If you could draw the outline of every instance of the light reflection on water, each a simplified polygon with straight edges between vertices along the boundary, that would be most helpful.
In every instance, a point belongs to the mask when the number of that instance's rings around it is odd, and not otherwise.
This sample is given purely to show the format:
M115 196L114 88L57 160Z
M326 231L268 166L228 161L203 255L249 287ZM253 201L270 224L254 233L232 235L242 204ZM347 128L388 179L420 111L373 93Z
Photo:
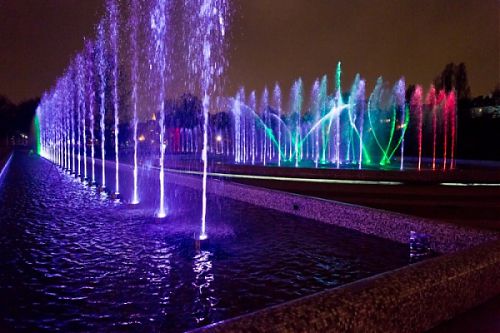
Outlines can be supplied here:
M211 258L213 254L208 251L200 251L194 256L193 271L195 274L195 278L193 282L193 286L197 291L195 302L198 305L193 314L197 323L206 323L210 317L212 309L218 302L217 298L213 296L214 291L210 284L214 281L214 275L212 272L212 263Z
M47 162L32 156L16 153L0 188L0 331L56 331L154 331L177 332L205 325L317 292L407 264L409 251L405 246L339 228L217 197L209 197L208 224L210 228L210 239L197 251L192 234L199 232L200 213L191 207L199 207L200 196L197 192L179 187L170 190L168 201L173 211L162 223L153 218L149 207L116 204L85 187Z

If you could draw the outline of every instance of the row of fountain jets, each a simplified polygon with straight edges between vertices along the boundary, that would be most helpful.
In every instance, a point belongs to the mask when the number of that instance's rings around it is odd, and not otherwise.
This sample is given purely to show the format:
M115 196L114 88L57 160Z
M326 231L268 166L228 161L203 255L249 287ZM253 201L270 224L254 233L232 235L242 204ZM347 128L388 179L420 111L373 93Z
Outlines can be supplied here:
M446 170L455 168L455 154L457 121L455 92L437 91L432 85L425 96L422 86L416 85L407 100L405 79L398 80L392 89L387 87L382 78L378 79L372 92L366 100L366 82L357 74L349 91L342 94L341 81L341 67L339 62L337 67L333 94L328 94L328 76L314 81L310 94L308 108L304 108L303 85L301 78L291 88L287 113L283 114L281 87L276 83L271 97L266 87L258 104L255 91L247 97L243 88L230 100L233 123L231 133L225 133L225 141L232 141L233 149L222 152L233 158L235 163L272 165L345 168L388 168L398 155L400 171L405 168L405 138L411 137L410 143L415 145L416 162L411 164L420 171L424 168L424 157L428 156L429 168ZM424 141L424 131L427 135Z
M133 189L131 203L139 204L138 176L140 141L139 124L145 114L158 114L157 151L152 158L159 158L159 206L156 214L160 219L168 215L165 197L165 153L171 137L167 136L165 99L174 82L181 81L202 99L203 120L199 129L189 138L191 150L202 163L202 210L200 238L206 238L206 188L209 151L225 156L225 163L342 168L386 167L396 160L401 171L405 166L405 141L411 128L417 156L414 168L423 169L425 157L430 158L429 168L446 170L455 168L456 128L456 100L454 92L437 91L432 85L426 95L419 84L407 99L405 81L401 78L391 89L379 78L370 96L366 99L366 81L357 75L348 93L343 93L341 82L341 65L337 66L332 92L328 88L327 76L313 82L309 100L305 102L302 79L297 80L291 88L288 105L284 106L281 88L277 83L271 94L265 88L258 103L255 91L247 95L242 87L233 98L223 98L220 83L226 63L224 55L228 10L227 0L131 0L128 6L119 6L116 0L106 0L106 14L97 26L95 40L86 40L84 50L78 54L52 89L43 96L37 115L40 131L41 155L95 184L97 180L96 154L104 160L106 153L106 124L111 125L115 165L114 192L120 194L120 156L119 125L129 121L133 130ZM231 128L224 130L209 122L209 109L230 114ZM102 188L110 187L105 175L105 163L101 163L100 184ZM174 19L180 12L184 20ZM218 147L225 142L225 150ZM87 158L91 161L87 171ZM186 137L181 146L186 146Z
M156 214L159 219L168 216L165 200L165 168L164 164L165 150L165 97L171 83L178 78L172 78L175 39L181 39L186 68L185 81L189 83L190 88L203 98L204 131L202 157L204 166L200 239L206 238L206 175L208 159L207 144L208 111L224 68L224 45L228 8L227 0L133 0L119 4L118 0L106 0L106 13L98 25L95 40L86 40L84 50L78 54L51 90L44 94L37 113L40 135L41 155L74 172L85 179L89 177L87 166L87 132L91 139L90 156L91 161L90 182L96 182L95 158L96 154L95 141L100 136L100 158L105 159L106 122L108 116L113 124L115 160L115 178L114 191L117 196L120 192L120 145L119 141L120 107L125 104L120 91L125 88L122 77L126 71L130 77L127 91L131 93L127 98L132 110L132 120L135 138L133 195L131 203L139 204L138 177L137 139L139 92L142 82L146 81L152 108L160 114L158 121L160 128L159 141L160 169L159 173L160 191L159 207ZM102 163L100 188L108 187L105 171L105 163ZM141 68L145 64L148 70L147 79L141 76ZM175 36L174 29L183 33L181 37ZM184 16L180 22L175 19L179 13ZM94 130L99 121L99 131ZM128 52L119 52L126 48Z

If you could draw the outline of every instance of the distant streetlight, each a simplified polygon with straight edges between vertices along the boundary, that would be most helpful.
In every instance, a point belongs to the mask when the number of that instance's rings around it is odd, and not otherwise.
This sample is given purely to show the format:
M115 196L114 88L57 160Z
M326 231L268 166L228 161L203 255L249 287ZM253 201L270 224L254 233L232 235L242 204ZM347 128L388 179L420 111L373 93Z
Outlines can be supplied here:
M216 139L216 154L220 154L223 150L223 146L222 137L220 134L218 134L215 139Z

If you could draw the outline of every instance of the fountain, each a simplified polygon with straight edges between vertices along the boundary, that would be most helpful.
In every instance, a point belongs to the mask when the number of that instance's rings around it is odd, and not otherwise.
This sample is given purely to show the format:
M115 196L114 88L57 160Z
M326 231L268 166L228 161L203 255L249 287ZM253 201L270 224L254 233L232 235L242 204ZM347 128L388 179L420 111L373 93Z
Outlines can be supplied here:
M418 135L417 133L418 139L417 138L418 146L418 165L417 167L419 171L422 169L422 155L423 133L423 107L422 103L423 95L423 90L421 85L417 85L411 99L410 106L416 114L417 120L417 127Z
M90 185L94 186L96 182L95 167L95 135L94 131L95 125L95 95L94 84L95 80L94 73L94 64L91 60L93 55L93 50L94 46L92 42L87 41L85 46L86 74L86 96L88 97L88 101L89 127L90 137L91 147L90 145L91 153L91 172Z
M88 106L86 99L86 93L85 95L86 90L85 88L86 84L85 79L86 74L85 71L85 61L82 56L82 60L80 64L79 70L81 74L79 85L79 90L83 92L80 96L82 99L82 105L81 103L82 108L81 119L82 127L81 125L82 130L82 134L83 140L82 138L83 150L83 171L84 169L83 178L83 183L87 182L88 177L87 176L87 149L86 126L86 117Z
M138 184L138 125L139 121L138 116L138 89L139 79L138 38L139 14L140 8L138 0L133 0L131 6L131 14L130 27L131 31L130 40L131 50L132 54L131 59L131 75L132 93L131 100L133 112L133 133L134 151L133 155L134 160L133 183L133 193L131 203L135 205L139 203Z
M115 196L119 196L120 192L119 169L119 111L118 82L118 68L119 64L118 35L119 31L118 22L118 6L116 0L109 0L105 3L108 10L109 29L110 39L110 50L113 58L112 65L113 108L114 114L114 139L115 161Z
M358 73L347 90L343 90L341 62L334 66L333 80L327 74L317 78L309 89L299 77L286 92L277 81L269 90L266 86L257 93L241 87L232 98L222 91L222 77L226 63L224 58L228 3L223 0L134 0L119 7L117 0L106 0L107 13L97 25L95 40L86 39L84 50L77 55L63 75L49 92L44 94L39 108L41 155L76 174L77 178L95 184L100 181L100 191L108 186L113 196L124 195L131 204L142 203L149 196L155 199L155 216L164 219L172 208L168 183L175 180L175 174L169 173L171 166L200 176L201 212L198 238L207 238L207 185L210 163L249 166L245 172L252 173L252 166L331 169L426 170L447 171L455 168L456 132L456 97L454 92L437 91L432 85L426 94L419 84L409 94L403 77L391 86L380 77L376 82L372 91L367 91L367 83ZM141 167L148 168L154 175L157 186L154 194L150 194L139 173ZM114 188L108 185L105 173L114 170ZM181 88L190 91L180 104L176 97ZM133 171L130 182L124 171L129 162ZM178 121L187 115L195 114L189 122ZM101 171L95 171L98 157L101 164ZM87 158L91 169L87 171Z
M209 124L209 112L211 105L210 95L214 92L217 87L218 78L223 74L224 64L224 56L223 58L227 5L225 0L184 0L184 5L187 10L186 14L189 30L187 41L189 60L193 66L190 66L191 74L198 78L198 85L197 90L201 93L203 104L203 137L202 160L203 165L202 186L202 205L201 228L199 238L202 240L208 238L206 230L207 188L208 156L209 144L208 140Z
M307 111L303 112L304 101L300 79L295 82L290 91L290 100L288 112L282 112L276 97L277 92L273 93L273 105L269 104L266 89L262 95L258 111L251 102L243 104L239 93L233 100L232 107L235 152L234 163L241 164L255 164L253 160L249 163L240 157L240 151L258 149L259 164L281 166L283 162L299 167L304 166L344 168L373 168L390 169L396 160L400 171L406 169L405 153L408 143L408 128L414 125L417 129L417 138L411 141L417 148L417 156L416 170L424 169L423 160L426 152L423 133L426 127L432 128L433 145L432 154L432 169L436 169L438 150L442 151L442 170L452 169L455 163L450 160L456 149L456 109L454 92L446 93L442 91L437 94L432 86L423 105L423 89L418 85L407 102L404 77L397 81L392 89L387 88L383 79L379 78L367 102L365 98L366 90L366 82L357 75L346 98L341 92L341 68L338 64L335 77L335 89L331 95L327 94L327 77L314 81L308 101ZM245 142L240 142L241 123L248 114L253 114L260 129L255 135L252 131ZM430 109L431 120L428 124L424 113ZM438 148L439 141L442 145L442 149Z
M71 133L71 147L72 161L72 165L71 169L73 175L76 175L76 158L77 160L76 154L75 143L76 145L75 132L75 119L74 108L71 108L70 111L70 129L69 129ZM69 73L70 77L74 77L74 72ZM74 93L73 91L71 95L69 96L74 97Z
M250 131L248 131L250 134L250 139L248 136L247 127L244 128L245 138L245 143L243 143L245 149L247 139L248 140L251 140L250 146L246 151L245 157L246 159L245 163L248 162L248 159L251 159L251 164L255 166L256 157L255 140L257 127L256 129L256 122L253 114L249 115L251 116L246 115L245 119L247 119L250 124ZM256 105L257 101L256 96L256 91L251 91L249 98L249 104L251 108L256 109ZM245 92L243 87L241 88L239 96L243 96L244 99ZM241 105L241 100L240 103Z
M240 120L243 118L240 116L241 112L241 107L240 94L239 92L233 102L232 112L235 120L234 125L234 158L236 163L240 163L242 161L241 154L241 125Z
M97 29L98 34L97 45L97 51L98 62L97 66L99 79L99 85L100 119L99 123L100 127L101 159L102 168L101 169L101 189L106 189L106 176L105 171L106 169L105 160L106 162L105 145L106 140L105 135L105 116L106 94L106 83L107 79L106 74L106 55L105 36L104 23L105 22L101 21Z
M290 157L293 154L295 160L295 167L299 167L299 163L302 159L302 144L301 126L302 98L302 80L298 79L294 84L291 90L290 100L291 122L292 122L291 127L292 131L290 137L290 149L293 145L293 153L290 150ZM267 108L267 105L264 106Z
M267 87L265 87L261 97L260 110L260 116L262 120L262 124L259 127L259 140L256 140L259 142L258 151L258 155L262 164L266 165L265 151L266 133L266 120L267 110L269 103L269 95ZM252 141L255 146L255 137L256 135L254 130L255 126L252 126L252 133L253 134ZM255 149L258 147L253 147L254 155L256 154ZM255 121L252 122L255 123Z
M281 131L282 127L281 122L281 112L282 108L281 93L281 89L278 83L276 83L273 92L273 100L274 106L276 110L276 118L278 119L277 124L277 137L278 147L276 157L277 155L278 162L277 160L278 166L281 166L281 148L280 150L281 144L282 135Z
M340 166L340 148L341 140L340 142L341 135L340 118L340 114L335 117L336 121L335 132L335 162L337 170ZM337 107L342 106L343 102L341 86L341 66L340 61L337 66L336 77L336 93L334 102Z
M160 169L159 173L160 191L160 202L157 217L161 219L166 217L167 213L165 205L165 150L166 146L165 139L165 106L164 102L165 96L165 86L167 70L166 47L166 39L168 19L167 12L167 0L156 0L151 15L151 30L153 43L151 52L154 66L154 72L158 79L157 93L158 99L158 111L160 115L159 122L160 131L159 140L160 160L159 158Z
M81 116L83 105L82 107L83 101L83 91L84 83L82 70L83 64L82 54L78 54L75 62L77 79L76 78L77 100L76 112L77 114L76 118L77 128L77 149L78 171L77 175L79 178L82 176L81 167L81 138L82 134L81 130L82 120L81 122L82 116Z

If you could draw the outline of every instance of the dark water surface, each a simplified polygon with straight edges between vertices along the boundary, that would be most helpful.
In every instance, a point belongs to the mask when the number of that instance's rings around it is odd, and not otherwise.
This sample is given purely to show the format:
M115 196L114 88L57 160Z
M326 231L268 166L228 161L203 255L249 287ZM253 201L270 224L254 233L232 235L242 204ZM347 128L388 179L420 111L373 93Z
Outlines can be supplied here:
M344 229L218 197L210 197L207 222L210 238L209 246L199 253L195 250L192 234L199 229L200 193L181 187L168 187L168 199L171 215L163 222L154 221L150 208L132 208L107 201L44 159L17 152L0 184L0 331L113 331L176 332L190 329L304 296L408 264L407 246Z

